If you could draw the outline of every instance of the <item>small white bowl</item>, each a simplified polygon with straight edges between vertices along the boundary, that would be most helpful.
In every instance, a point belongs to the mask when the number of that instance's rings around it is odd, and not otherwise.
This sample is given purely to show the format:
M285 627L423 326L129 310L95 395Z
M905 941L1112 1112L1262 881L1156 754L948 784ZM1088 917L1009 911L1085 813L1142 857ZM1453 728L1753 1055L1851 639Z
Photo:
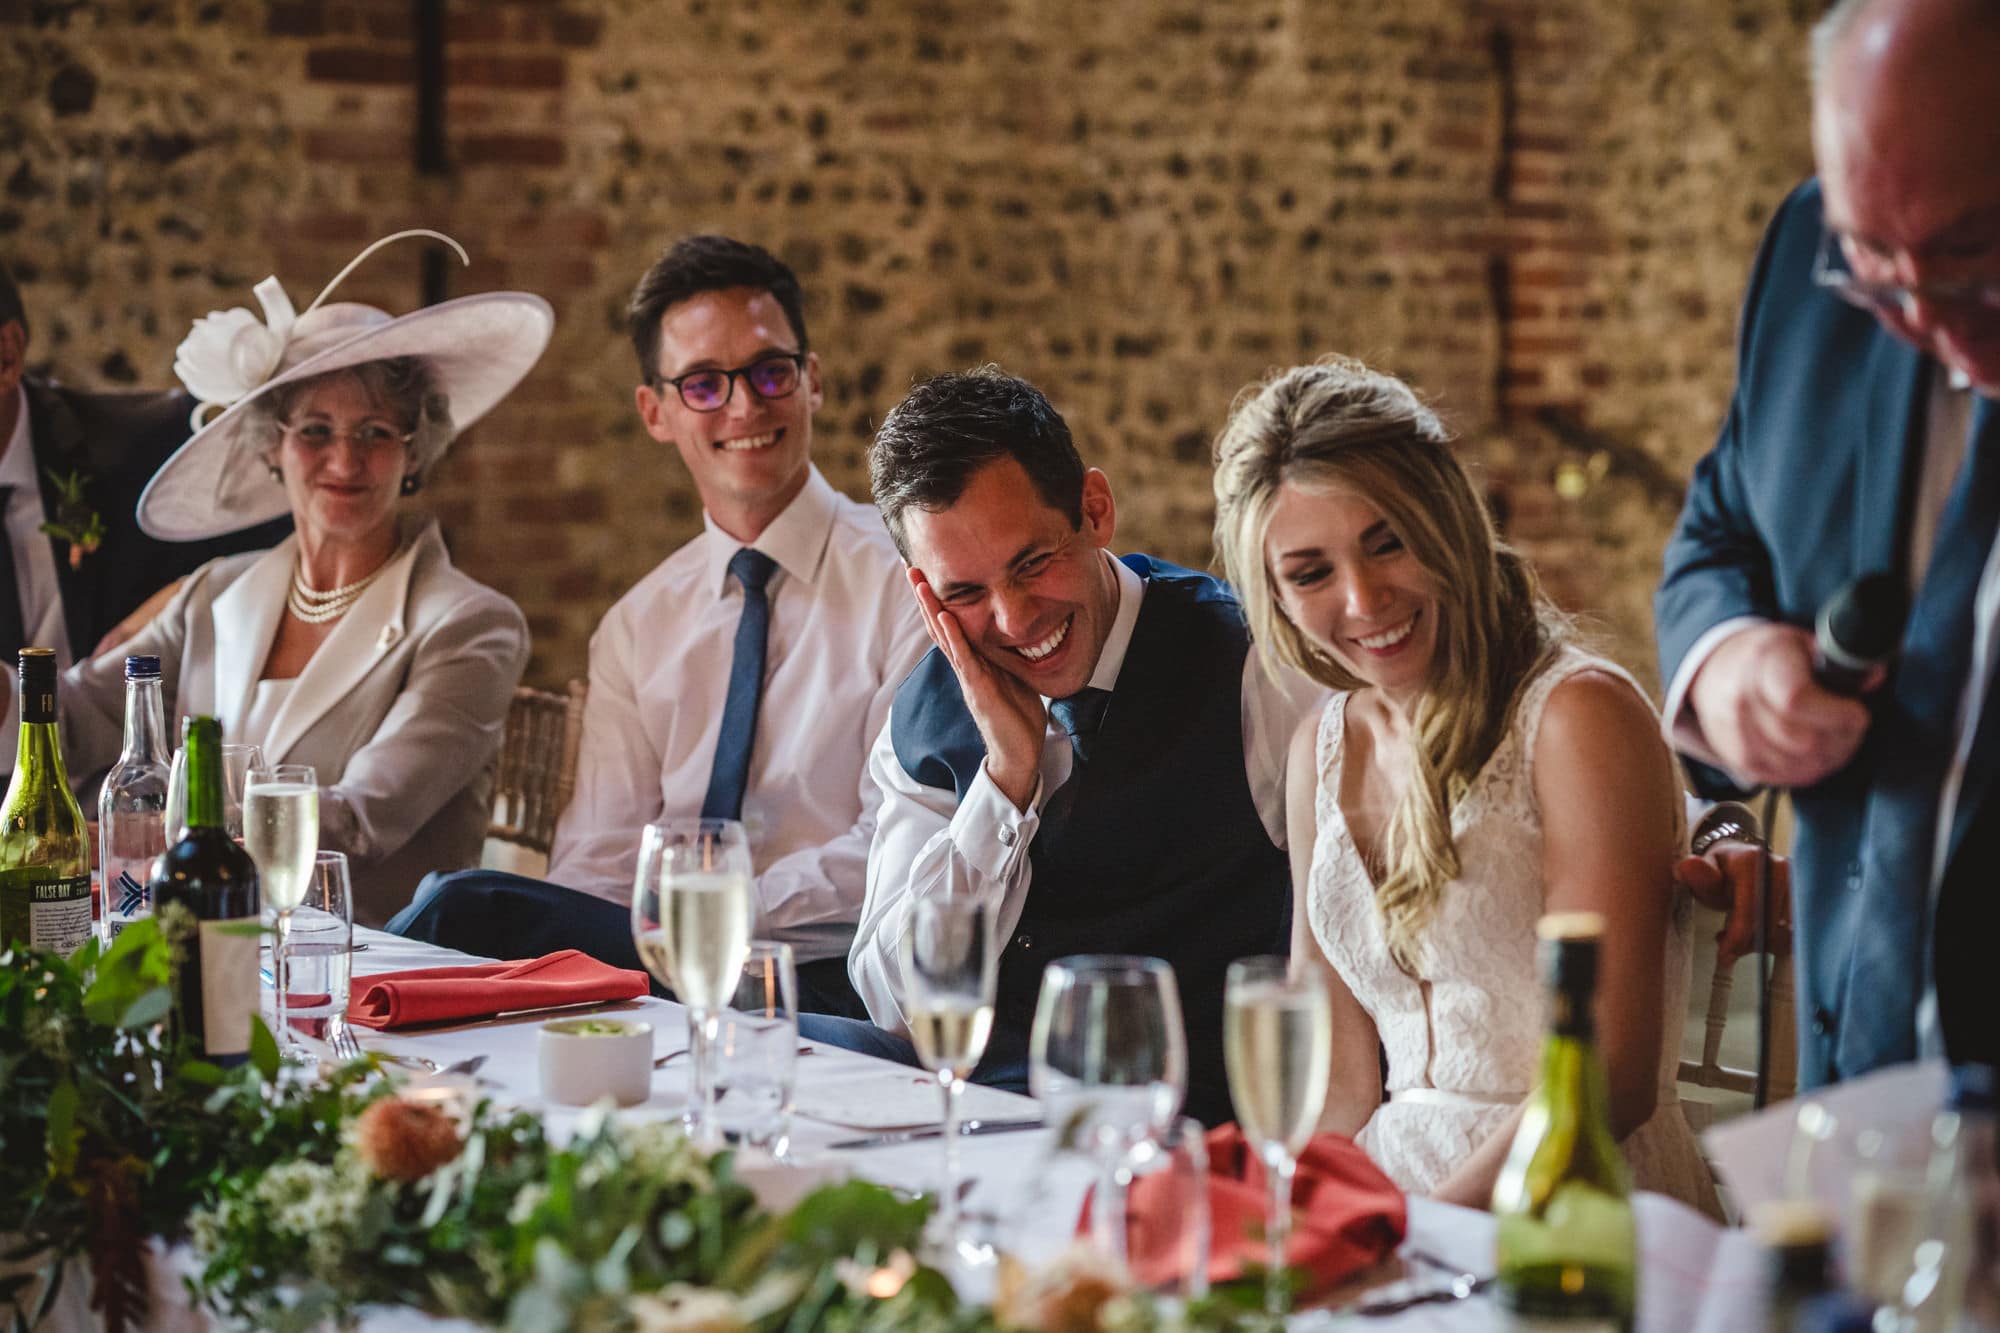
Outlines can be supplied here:
M608 1096L622 1107L645 1102L651 1093L653 1031L649 1023L588 1017L553 1021L540 1027L538 1045L541 1096L560 1105L589 1106Z

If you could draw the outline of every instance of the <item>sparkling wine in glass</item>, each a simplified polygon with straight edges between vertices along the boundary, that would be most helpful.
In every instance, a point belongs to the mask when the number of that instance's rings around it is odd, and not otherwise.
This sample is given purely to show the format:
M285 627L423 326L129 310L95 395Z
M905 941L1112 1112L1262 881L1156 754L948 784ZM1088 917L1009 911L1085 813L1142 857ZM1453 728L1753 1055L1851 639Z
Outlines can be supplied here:
M285 965L294 911L301 905L314 872L319 834L319 791L314 768L305 765L287 764L248 769L241 791L243 845L257 866L265 904L276 912L273 970L277 1026L281 1053L301 1056L291 1029L288 1012L289 970Z
M960 1235L959 1101L966 1080L983 1055L992 1030L997 968L995 905L967 896L926 897L914 901L899 948L910 1036L922 1066L936 1075L943 1094L944 1181L940 1196L941 1243L947 1253L976 1263L990 1257L983 1249L966 1245Z
M1226 976L1224 1019L1225 1054L1230 1090L1240 1126L1263 1159L1269 1191L1265 1232L1267 1244L1266 1311L1273 1316L1285 1314L1290 1295L1285 1279L1285 1251L1291 1225L1291 1197L1297 1154L1311 1137L1324 1107L1330 1073L1331 1007L1323 979L1309 969L1290 972L1285 958L1271 956L1242 959L1230 965Z
M1081 1144L1098 1162L1099 1183L1093 1197L1091 1234L1106 1255L1125 1261L1124 1195L1130 1175L1129 1159L1140 1145L1152 1143L1175 1121L1185 1094L1187 1074L1186 1041L1176 979L1170 964L1156 958L1119 955L1080 955L1055 960L1045 968L1031 1035L1030 1087L1064 1142Z
M734 993L748 955L754 917L751 860L744 827L736 820L675 818L645 826L631 903L635 948L651 973L670 988L689 1011L694 1091L686 1121L689 1135L703 1152L719 1151L723 1141L716 1117L712 1054L718 1015Z

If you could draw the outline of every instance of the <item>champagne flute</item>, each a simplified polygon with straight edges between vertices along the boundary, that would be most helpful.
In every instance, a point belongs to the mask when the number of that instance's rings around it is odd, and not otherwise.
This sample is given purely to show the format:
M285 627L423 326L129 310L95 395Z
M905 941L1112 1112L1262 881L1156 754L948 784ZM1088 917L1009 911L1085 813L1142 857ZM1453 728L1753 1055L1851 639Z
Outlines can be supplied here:
M993 1023L997 966L995 905L963 895L920 898L914 902L899 947L911 1039L921 1064L936 1075L943 1095L944 1178L939 1216L945 1252L979 1263L987 1257L983 1251L967 1246L960 1238L959 1182L960 1178L959 1101L967 1078L984 1053Z
M636 950L652 975L670 987L689 1012L694 1091L685 1121L690 1139L705 1153L720 1150L723 1138L716 1118L712 1055L718 1015L735 991L748 954L754 916L751 858L743 824L736 820L675 818L648 824L643 832L632 900L632 926Z
M304 765L286 764L248 769L242 791L242 827L245 849L256 864L264 903L276 912L276 931L273 952L273 971L277 1028L282 1055L303 1057L289 1024L290 969L286 960L293 914L303 901L314 873L319 831L319 791L314 768Z
M1186 1039L1173 967L1157 958L1117 955L1079 955L1056 960L1045 968L1031 1035L1030 1084L1065 1141L1082 1141L1098 1160L1100 1178L1092 1209L1092 1236L1105 1253L1122 1263L1125 1259L1124 1197L1129 1155L1139 1145L1157 1140L1175 1120L1185 1094L1187 1073Z
M1291 1199L1297 1154L1311 1137L1324 1107L1330 1073L1331 1007L1322 977L1306 968L1292 974L1284 957L1266 956L1242 959L1230 965L1226 975L1224 1014L1225 1057L1231 1094L1241 1129L1263 1158L1268 1189L1265 1235L1268 1249L1265 1297L1266 1313L1281 1317L1289 1304L1285 1256L1292 1218Z

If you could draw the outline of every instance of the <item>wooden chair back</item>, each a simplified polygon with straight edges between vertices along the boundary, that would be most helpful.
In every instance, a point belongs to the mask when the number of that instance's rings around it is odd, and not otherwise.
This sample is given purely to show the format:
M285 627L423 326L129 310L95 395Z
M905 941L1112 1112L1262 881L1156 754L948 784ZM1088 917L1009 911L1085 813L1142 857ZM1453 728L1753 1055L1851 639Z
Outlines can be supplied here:
M586 684L572 679L561 693L518 687L510 705L498 766L492 815L487 837L548 854L558 818L573 793L581 738Z
M1756 1082L1756 1069L1723 1065L1721 1051L1732 995L1736 960L1725 961L1718 955L1711 982L1700 1061L1682 1060L1679 1070L1679 1081L1707 1088L1752 1095ZM1768 1096L1771 1103L1791 1098L1796 1090L1797 1038L1795 1023L1795 988L1790 936L1772 941ZM1754 1004L1745 1013L1754 1024Z

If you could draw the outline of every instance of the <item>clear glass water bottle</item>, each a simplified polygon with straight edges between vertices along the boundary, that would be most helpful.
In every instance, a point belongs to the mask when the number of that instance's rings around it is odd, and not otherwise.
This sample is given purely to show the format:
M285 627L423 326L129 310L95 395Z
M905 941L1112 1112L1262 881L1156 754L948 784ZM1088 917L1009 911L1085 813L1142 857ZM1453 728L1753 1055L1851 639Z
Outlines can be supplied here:
M107 774L99 798L100 875L104 890L103 927L107 946L126 926L152 912L147 890L154 862L168 846L164 820L169 774L160 661L156 656L131 656L126 659L126 708L122 754Z

